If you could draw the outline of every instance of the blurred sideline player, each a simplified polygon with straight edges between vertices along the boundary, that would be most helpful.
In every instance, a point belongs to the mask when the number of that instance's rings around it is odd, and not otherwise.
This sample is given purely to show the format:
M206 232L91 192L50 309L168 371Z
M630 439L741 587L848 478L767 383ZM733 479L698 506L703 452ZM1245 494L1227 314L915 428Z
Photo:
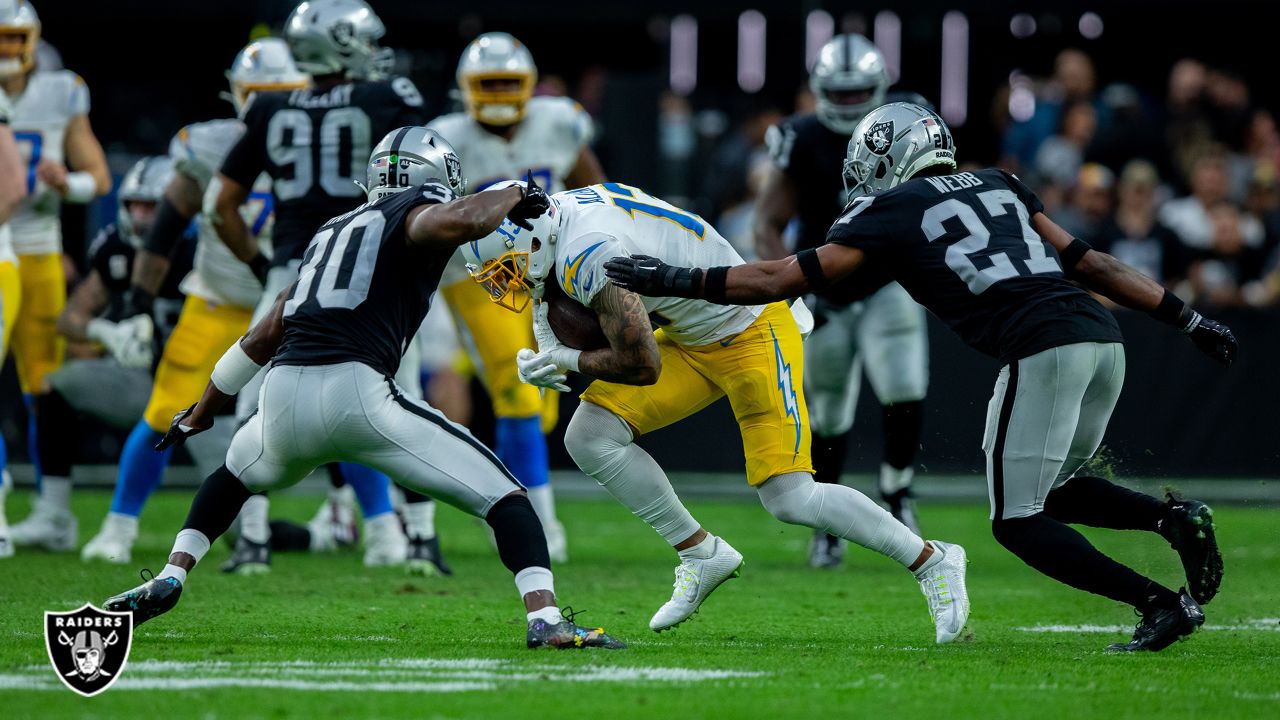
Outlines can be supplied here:
M159 485L173 453L156 453L153 449L174 415L197 397L218 356L246 331L262 285L249 267L232 255L217 237L200 206L220 161L244 129L238 119L199 122L181 129L170 144L170 157L175 171L161 196L153 225L133 264L128 316L150 317L156 297L166 283L179 281L187 297L174 330L166 342L146 404L122 451L111 507L98 533L82 548L82 558L127 562L138 531L138 519L151 492ZM229 74L233 103L238 109L251 92L288 87L304 87L307 79L289 63L287 50L279 40L253 42L238 55ZM253 224L258 242L269 242L273 210L266 184L241 208ZM197 218L198 245L191 273L171 264L170 257L193 218Z
M592 119L574 100L558 97L532 97L538 75L529 50L510 34L497 32L480 35L463 51L456 77L465 105L465 112L440 116L427 125L445 137L459 153L465 174L475 183L468 189L475 193L501 181L523 178L530 169L535 180L551 192L599 183L606 180L591 147ZM545 433L554 427L558 413L558 397L550 392L545 402L536 388L518 382L514 354L533 343L528 314L514 315L485 300L484 291L470 281L460 257L450 264L441 283L441 293L451 309L492 401L495 418L495 452L523 484L545 528L553 561L562 562L568 559L563 527L556 517L554 500L549 482Z
M813 424L815 480L833 483L840 480L864 371L883 410L884 447L879 479L879 494L894 516L920 535L912 504L911 482L921 434L922 406L928 383L928 350L924 312L898 284L879 274L869 273L839 284L813 298L816 329L805 341L806 387ZM772 161L757 200L753 230L757 255L766 261L791 255L782 238L794 218L797 234L794 252L821 245L831 224L846 203L841 163L851 133L865 113L885 103L890 79L883 55L869 40L858 34L838 35L822 47L809 78L817 105L817 112L793 116L768 131L766 137ZM844 550L839 538L816 532L810 548L810 564L817 568L839 565Z
M0 0L0 84L14 105L10 124L28 167L27 188L29 195L10 222L21 282L22 302L10 337L20 384L30 408L36 406L36 396L47 391L46 376L61 365L65 346L54 325L67 300L59 208L62 202L84 204L110 191L111 183L105 155L89 123L90 93L82 78L68 70L42 71L35 69L34 56L42 25L33 6L25 0ZM69 508L70 478L43 474L36 467L40 494L29 517L11 528L11 538L17 545L42 545L53 550L71 550L77 541L77 523ZM32 457L38 456L35 412L31 412Z
M719 303L759 302L794 297L879 264L973 348L999 359L1002 365L989 406L984 439L993 534L999 543L1031 567L1066 585L1134 606L1141 616L1131 643L1110 645L1109 651L1159 650L1196 630L1205 620L1198 602L1208 602L1217 594L1223 570L1210 509L1201 502L1171 499L1166 503L1099 478L1075 475L1099 447L1122 387L1125 370L1123 339L1114 316L1075 282L1178 328L1205 354L1229 366L1238 346L1229 328L1201 316L1161 285L1067 233L1046 216L1040 199L1016 177L997 168L957 173L952 134L940 116L915 104L893 103L867 113L849 140L845 169L855 195L830 229L827 243L781 260L699 270L669 266L655 258L614 258L606 266L610 279L650 295L706 298ZM1180 555L1190 590L1173 591L1104 555L1068 524L1161 533Z
M608 281L603 264L612 256L635 253L675 258L694 264L743 263L731 245L701 218L623 184L607 183L556 194L547 214L534 220L532 232L506 222L492 235L463 247L475 278L498 305L519 310L531 294L564 293L557 301L578 303L594 311L610 346L585 352L563 346L547 322L548 304L539 301L533 313L538 352L522 349L517 363L522 382L566 391L565 373L572 370L593 378L567 428L564 445L580 468L672 545L679 557L672 597L649 621L658 633L686 621L718 585L739 573L744 558L726 541L707 532L680 502L662 468L634 440L690 416L727 395L740 428L746 460L746 478L767 510L779 520L832 532L895 560L914 573L928 601L938 644L957 638L968 616L963 547L919 538L884 509L851 487L813 482L803 378L802 332L791 308L780 302L762 306L720 306L697 300L643 298ZM809 316L802 302L794 308L808 325Z
M455 200L466 184L456 154L437 133L420 127L401 127L381 139L365 165L369 201L322 224L308 246L299 279L281 293L271 310L219 360L201 400L175 419L165 446L209 428L219 407L263 371L260 411L235 433L224 464L201 484L162 574L105 602L105 609L131 612L136 625L170 610L180 599L187 577L252 493L295 484L319 465L349 459L380 468L405 485L437 496L492 526L503 564L512 572L526 612L528 648L625 647L600 629L581 628L558 610L544 532L523 488L490 450L429 406L406 397L394 380L405 349L422 324L444 268L457 246L488 234L506 218L523 224L546 211L550 200L539 188L514 188ZM350 280L339 289L338 277Z
M223 160L211 217L219 237L236 256L265 275L265 289L254 312L255 321L266 315L279 292L296 280L304 251L319 227L331 217L361 205L366 199L357 182L375 140L397 127L424 123L422 98L414 84L406 77L384 79L394 55L377 45L386 27L364 0L313 0L299 4L286 21L284 35L298 69L312 77L309 89L255 94L243 112L245 131ZM430 552L423 533L414 533L414 517L407 518L415 543L411 548L391 510L388 479L366 468L344 463L341 471L359 492L361 483L377 489L376 506L366 505L366 565L402 564L411 551ZM257 497L244 508L236 550L226 569L261 570L270 560L267 498ZM251 228L239 212L257 178L264 172L271 177L275 219L270 258L252 241ZM238 395L237 414L243 423L257 408L259 377ZM408 382L417 380L417 361L400 364Z
M14 321L20 306L21 292L16 255L13 251L8 221L26 194L26 181L25 164L20 156L11 130L8 124L12 106L4 91L0 88L0 366L4 362ZM4 439L0 436L0 558L10 557L13 552L4 506L7 493L12 482L7 466L7 450Z

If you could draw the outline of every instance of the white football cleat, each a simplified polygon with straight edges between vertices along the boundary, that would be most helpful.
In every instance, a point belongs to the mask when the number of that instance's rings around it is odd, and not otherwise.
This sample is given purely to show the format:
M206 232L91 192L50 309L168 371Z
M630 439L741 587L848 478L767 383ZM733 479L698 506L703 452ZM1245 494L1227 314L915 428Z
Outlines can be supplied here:
M41 499L37 499L31 514L22 521L10 527L10 538L16 546L41 546L48 550L56 552L66 552L74 550L77 544L78 526L77 519L69 510L54 508L50 506Z
M115 564L126 564L131 562L131 548L137 536L138 522L136 518L116 513L108 513L101 529L81 550L81 560L87 562L99 560Z
M661 632L685 621L698 611L699 607L718 586L727 580L739 576L743 562L743 556L722 539L717 537L713 556L706 559L684 559L675 571L674 591L671 599L660 608L651 619L649 625L654 632Z
M365 522L365 552L362 564L367 567L378 567L400 565L404 564L408 558L409 543L394 512L388 512Z
M936 628L936 642L940 645L954 641L962 632L970 612L970 606L966 586L967 556L965 550L960 545L931 540L934 551L942 553L942 559L915 573L923 593L928 600L929 610Z
M354 493L348 484L342 488L332 492L316 513L307 526L311 536L310 551L315 552L328 552L355 545L359 535L354 506Z
M567 562L567 542L564 527L560 522L554 521L543 526L550 560L556 564L563 564Z

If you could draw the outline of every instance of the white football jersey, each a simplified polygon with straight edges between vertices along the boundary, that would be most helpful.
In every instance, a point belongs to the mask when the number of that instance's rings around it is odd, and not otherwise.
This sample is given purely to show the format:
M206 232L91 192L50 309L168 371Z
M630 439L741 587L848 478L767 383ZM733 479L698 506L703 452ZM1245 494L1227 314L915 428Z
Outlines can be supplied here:
M65 70L35 72L29 76L27 86L21 94L11 99L13 106L10 123L28 174L28 196L23 200L10 223L15 250L20 254L45 254L62 252L59 211L61 199L58 193L36 179L36 169L42 160L64 162L64 140L67 126L72 118L89 113L90 100L88 87L77 74Z
M554 280L567 295L587 307L608 281L603 264L615 256L642 254L656 257L671 265L703 268L738 265L745 262L728 241L700 217L651 196L633 187L611 182L556 194L561 216L559 235L555 245ZM682 345L699 346L733 337L749 326L762 312L763 306L720 305L697 299L641 296L646 311L670 339Z
M11 232L8 222L0 226L0 262L16 262L16 258L12 247ZM0 123L7 126L12 112L12 105L4 90L0 88Z
M467 113L451 113L432 120L427 127L440 133L454 148L460 159L469 195L506 180L523 180L530 170L536 182L551 194L565 189L565 177L572 171L582 150L592 139L592 122L588 113L572 99L561 97L534 97L527 103L526 112L510 141L485 129ZM468 278L461 255L457 252L445 272L440 285L446 286Z
M170 156L175 160L175 169L196 180L204 193L204 208L197 218L198 242L192 270L179 286L182 292L217 302L247 308L255 308L262 291L262 286L247 265L236 257L219 237L210 220L219 189L215 176L225 157L244 132L244 125L237 119L224 119L197 123L184 127L170 143ZM248 200L241 208L241 213L250 231L263 246L268 246L273 221L271 185L270 177L264 173L255 182Z

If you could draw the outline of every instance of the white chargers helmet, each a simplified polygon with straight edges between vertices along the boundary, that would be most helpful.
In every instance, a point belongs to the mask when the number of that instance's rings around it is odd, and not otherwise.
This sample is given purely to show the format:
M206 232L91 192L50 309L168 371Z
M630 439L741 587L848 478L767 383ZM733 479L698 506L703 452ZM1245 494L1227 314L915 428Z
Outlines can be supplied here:
M418 186L432 179L444 182L456 196L465 193L466 180L462 173L460 160L453 147L438 132L424 127L408 126L390 131L373 150L367 168L365 189L371 202Z
M118 203L117 225L123 237L133 245L140 246L146 235L150 232L158 204L174 174L174 160L168 156L153 156L144 158L133 165L123 178L117 191Z
M860 34L842 34L834 37L822 47L810 75L810 87L816 99L816 114L821 123L829 129L840 134L849 134L867 112L883 104L890 82L885 60L882 54L870 40Z
M41 30L41 23L33 6L26 0L0 0L0 36L22 36L22 45L17 49L0 56L0 78L8 78L31 70L35 65L35 58Z
M231 102L235 108L237 115L241 115L250 95L257 92L303 89L309 86L310 77L299 70L286 42L279 38L263 38L249 43L238 53L226 75L231 90L220 95Z
M521 122L537 81L537 71L530 52L521 42L509 34L500 32L481 34L466 47L459 62L456 78L467 112L481 124L496 126L507 126Z
M561 215L558 202L553 196L547 211L540 216L529 221L534 229L528 230L505 218L496 230L483 238L464 244L460 248L472 279L486 289L492 302L516 313L524 311L536 289L540 294L540 288L555 264L555 244L559 236ZM506 181L487 187L484 191L495 191L515 186L526 187L522 181Z
M924 107L909 103L892 103L872 110L858 123L849 142L844 167L845 182L848 193L875 194L899 185L926 168L941 164L955 170L955 149L951 132L941 117Z
M394 60L392 50L379 47L378 41L385 33L385 25L364 0L305 0L294 9L285 23L284 33L298 68L313 76L341 74L351 78L373 78L388 72Z

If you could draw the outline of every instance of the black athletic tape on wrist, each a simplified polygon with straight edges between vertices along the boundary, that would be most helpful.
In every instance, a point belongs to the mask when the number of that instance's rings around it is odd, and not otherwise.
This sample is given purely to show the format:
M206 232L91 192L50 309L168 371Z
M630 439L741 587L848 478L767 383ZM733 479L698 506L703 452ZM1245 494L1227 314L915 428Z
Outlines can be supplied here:
M255 276L261 282L265 285L267 276L270 269L270 260L264 253L259 253L252 258L247 264Z
M810 291L819 292L826 288L828 283L823 273L820 260L815 249L810 248L800 251L796 256L802 271L808 282Z
M1185 327L1192 318L1189 316L1184 318L1184 313L1190 312L1195 313L1184 302L1168 289L1166 289L1157 308L1149 313L1153 318L1181 329Z
M1093 248L1088 243L1078 238L1073 238L1070 244L1060 253L1060 257L1064 272L1068 273L1073 270L1087 252Z
M728 266L717 266L706 270L702 287L702 295L707 301L718 304L728 304L726 297L726 290Z
M166 197L162 197L159 202L156 213L156 217L151 230L144 240L144 249L167 258L190 223L190 218L185 218L171 201Z

